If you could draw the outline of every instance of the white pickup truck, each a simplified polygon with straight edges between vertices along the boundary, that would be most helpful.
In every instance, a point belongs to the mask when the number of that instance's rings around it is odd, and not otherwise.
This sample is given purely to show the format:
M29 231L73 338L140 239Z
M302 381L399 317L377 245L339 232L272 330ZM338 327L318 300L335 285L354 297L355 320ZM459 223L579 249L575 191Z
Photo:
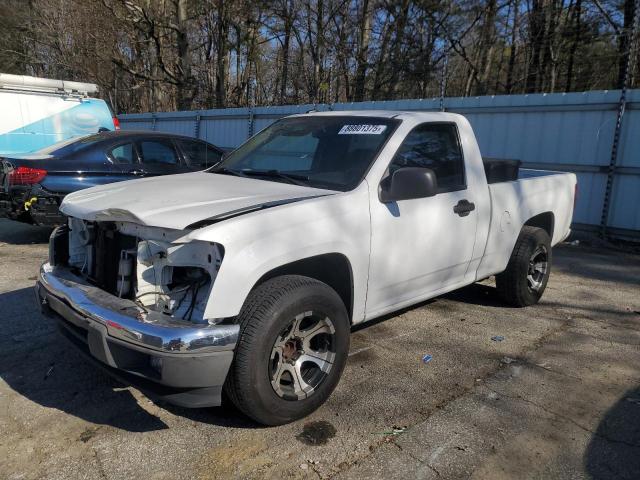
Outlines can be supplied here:
M49 261L42 266L35 290L44 311L58 320L66 336L111 373L149 394L179 405L194 407L219 405L223 389L240 410L260 423L275 425L301 418L319 407L336 387L347 359L351 326L495 275L498 293L511 305L521 307L537 303L546 287L551 267L551 247L566 238L570 231L576 182L574 174L519 169L515 161L483 161L472 128L465 118L457 114L378 111L306 113L281 119L247 141L215 167L202 172L143 179L92 188L68 195L60 208L70 221L51 235Z

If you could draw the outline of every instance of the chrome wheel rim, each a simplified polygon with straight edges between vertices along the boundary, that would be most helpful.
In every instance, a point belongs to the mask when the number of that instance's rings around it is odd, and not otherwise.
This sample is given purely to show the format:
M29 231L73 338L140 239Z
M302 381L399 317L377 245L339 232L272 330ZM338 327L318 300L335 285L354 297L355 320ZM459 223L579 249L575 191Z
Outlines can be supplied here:
M276 394L280 397L287 400L302 400L312 395L326 379L332 368L335 358L335 328L330 318L317 312L309 311L297 315L277 336L271 351L269 366L269 373L271 384Z
M548 255L547 248L543 245L539 245L531 256L529 262L527 276L527 280L529 289L538 292L542 287L543 283L548 271Z

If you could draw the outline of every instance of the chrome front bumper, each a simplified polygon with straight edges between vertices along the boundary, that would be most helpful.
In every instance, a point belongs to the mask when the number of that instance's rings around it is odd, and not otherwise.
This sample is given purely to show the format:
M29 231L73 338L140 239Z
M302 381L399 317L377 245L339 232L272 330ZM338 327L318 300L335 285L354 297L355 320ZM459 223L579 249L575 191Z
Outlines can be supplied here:
M132 301L117 297L89 284L63 267L53 267L46 262L41 268L35 288L37 298L44 312L57 319L65 335L81 349L105 366L115 376L137 386L152 396L156 393L153 385L162 385L162 397L172 403L193 407L219 405L222 386L231 363L239 332L239 325L220 325L198 324L174 319L158 312L146 311ZM141 388L135 380L144 380Z

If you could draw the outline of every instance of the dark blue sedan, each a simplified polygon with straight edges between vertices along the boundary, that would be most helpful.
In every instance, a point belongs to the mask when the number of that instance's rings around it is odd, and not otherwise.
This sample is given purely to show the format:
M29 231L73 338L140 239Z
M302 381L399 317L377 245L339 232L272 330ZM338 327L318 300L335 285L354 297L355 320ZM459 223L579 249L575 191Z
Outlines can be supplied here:
M59 212L58 207L66 194L82 189L98 185L142 177L182 173L206 169L218 163L222 158L224 152L217 147L201 140L171 134L140 131L107 131L64 141L30 154L0 159L0 216L6 216L12 219L40 225L54 225L64 223L64 218Z

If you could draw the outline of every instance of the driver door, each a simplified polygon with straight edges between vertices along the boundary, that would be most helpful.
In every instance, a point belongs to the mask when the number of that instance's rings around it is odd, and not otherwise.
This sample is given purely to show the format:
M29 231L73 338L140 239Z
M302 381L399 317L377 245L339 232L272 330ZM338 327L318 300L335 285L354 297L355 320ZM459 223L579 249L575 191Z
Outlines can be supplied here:
M451 123L423 123L409 132L393 158L388 168L388 174L402 167L421 167L433 169L438 187L435 196L383 203L378 199L377 186L371 189L371 254L366 313L367 319L408 305L450 289L464 281L464 277L472 257L477 225L477 211L460 212L461 208L454 209L459 203L474 202L474 193L467 185L463 156L456 125Z

